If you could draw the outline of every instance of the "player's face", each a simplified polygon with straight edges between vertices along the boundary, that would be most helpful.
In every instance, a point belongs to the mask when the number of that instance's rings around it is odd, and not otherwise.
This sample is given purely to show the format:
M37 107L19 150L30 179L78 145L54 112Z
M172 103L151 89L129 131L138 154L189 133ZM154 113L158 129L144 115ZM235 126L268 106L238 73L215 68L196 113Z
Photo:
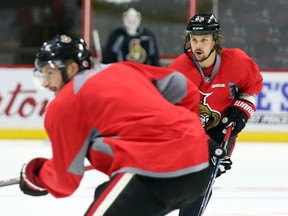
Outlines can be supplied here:
M50 64L46 64L42 69L43 78L42 83L43 86L51 91L56 95L64 85L63 79L61 73L61 71L57 68L53 67L52 68Z
M200 62L206 60L209 55L215 44L215 42L213 39L212 33L208 35L190 35L190 42L192 51L194 56L195 56L196 60Z

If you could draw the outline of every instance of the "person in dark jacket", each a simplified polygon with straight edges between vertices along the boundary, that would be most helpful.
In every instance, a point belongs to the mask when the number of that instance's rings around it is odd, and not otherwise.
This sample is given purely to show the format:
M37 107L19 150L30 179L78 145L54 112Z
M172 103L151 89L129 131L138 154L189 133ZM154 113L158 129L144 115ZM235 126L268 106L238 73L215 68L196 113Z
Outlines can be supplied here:
M127 11L123 13L123 22L124 26L118 28L111 32L111 33L104 49L102 63L109 63L123 61L129 61L152 65L159 66L159 57L156 39L153 33L146 28L142 26L140 26L141 22L141 13L133 8L127 9Z

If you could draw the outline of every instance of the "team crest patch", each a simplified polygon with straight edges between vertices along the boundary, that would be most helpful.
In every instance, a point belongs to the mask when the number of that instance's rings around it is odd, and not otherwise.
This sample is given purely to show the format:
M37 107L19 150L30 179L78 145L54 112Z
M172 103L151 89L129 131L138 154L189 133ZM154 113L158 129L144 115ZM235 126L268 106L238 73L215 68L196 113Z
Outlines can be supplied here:
M221 113L216 110L213 110L206 101L209 96L214 93L204 93L200 91L201 97L202 98L199 105L199 116L203 127L206 131L216 126L220 120L221 116Z
M70 43L72 40L69 36L63 35L62 34L60 38L62 43Z

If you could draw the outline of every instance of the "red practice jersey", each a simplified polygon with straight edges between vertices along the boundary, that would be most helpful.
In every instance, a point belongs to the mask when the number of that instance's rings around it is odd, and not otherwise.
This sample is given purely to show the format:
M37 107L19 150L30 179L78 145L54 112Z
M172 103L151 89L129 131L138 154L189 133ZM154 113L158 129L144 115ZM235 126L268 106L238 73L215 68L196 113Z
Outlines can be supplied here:
M257 95L262 90L262 77L256 63L243 51L237 48L229 49L224 47L221 54L217 56L215 64L210 77L206 77L202 69L197 67L193 60L184 53L177 57L168 67L180 71L198 87L201 95L201 99L199 108L201 121L204 128L207 130L217 125L223 116L227 107L231 104L231 102L239 96L239 94Z
M163 68L128 62L120 62L108 65L101 65L89 71L76 75L72 81L65 85L50 104L45 117L45 127L52 144L53 157L45 162L39 173L40 178L44 183L47 190L56 197L65 197L73 193L79 185L84 172L84 159L88 159L94 168L110 176L123 172L127 172L159 178L175 177L199 171L208 167L209 162L207 136L201 124L198 114L198 105L201 98L197 87L182 74L172 69Z

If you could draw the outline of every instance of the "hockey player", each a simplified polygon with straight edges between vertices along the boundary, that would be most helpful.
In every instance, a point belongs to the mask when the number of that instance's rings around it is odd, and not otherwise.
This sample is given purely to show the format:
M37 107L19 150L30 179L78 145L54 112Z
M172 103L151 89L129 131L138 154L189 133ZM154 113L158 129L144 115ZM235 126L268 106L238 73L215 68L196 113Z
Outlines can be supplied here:
M112 31L108 39L104 48L103 57L102 63L109 63L123 61L129 61L158 66L160 65L159 61L159 57L157 44L156 39L154 34L146 28L141 25L141 13L133 8L129 8L128 10L124 12L122 17L123 23L123 27L120 27Z
M58 198L70 196L78 187L84 174L84 158L88 159L92 167L106 174L110 177L108 181L98 186L95 192L94 200L85 215L126 216L152 216L164 215L176 209L184 207L192 203L202 194L209 179L209 149L212 156L219 150L218 146L208 149L208 137L204 131L198 116L198 107L200 96L197 87L182 74L172 69L163 68L131 62L120 62L107 65L97 65L91 70L90 54L83 39L72 35L57 35L49 41L45 42L36 55L34 74L41 82L44 87L54 92L56 96L47 109L45 120L45 128L51 142L53 155L51 159L43 158L36 158L23 165L20 176L20 189L27 195L40 196L49 193ZM223 151L217 156L221 158L226 155Z
M187 34L184 49L184 53L177 57L168 67L180 71L198 87L201 95L201 99L199 107L199 115L203 126L207 133L212 139L210 143L214 142L221 143L224 137L225 128L232 124L233 128L227 148L229 156L231 156L237 135L242 131L251 115L256 111L255 104L255 96L261 91L262 85L262 77L256 63L243 51L237 48L223 48L221 44L222 40L220 33L221 28L214 14L210 13L206 14L197 14L192 17L186 28ZM192 205L179 211L181 216L198 216L203 197ZM218 176L224 173L231 168L232 162L230 157L226 157L223 161L219 171Z

